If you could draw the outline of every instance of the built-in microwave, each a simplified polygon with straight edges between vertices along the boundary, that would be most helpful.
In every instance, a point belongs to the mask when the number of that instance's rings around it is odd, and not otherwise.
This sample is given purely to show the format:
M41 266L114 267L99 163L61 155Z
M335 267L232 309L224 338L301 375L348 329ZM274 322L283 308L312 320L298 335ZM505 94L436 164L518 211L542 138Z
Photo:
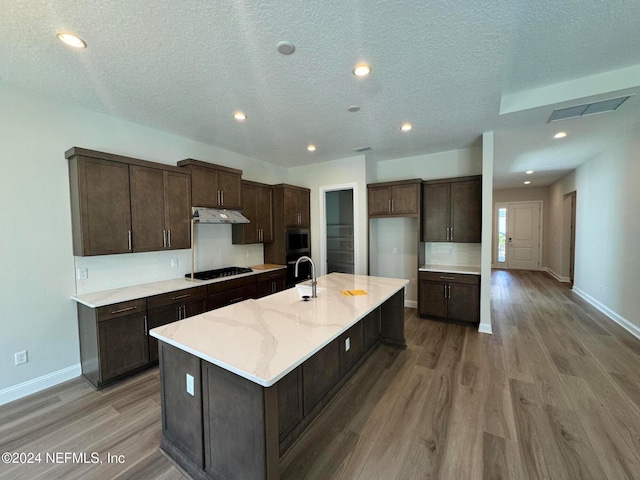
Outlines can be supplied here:
M285 234L286 248L286 252L287 256L291 254L308 254L310 250L310 242L309 229L287 229Z

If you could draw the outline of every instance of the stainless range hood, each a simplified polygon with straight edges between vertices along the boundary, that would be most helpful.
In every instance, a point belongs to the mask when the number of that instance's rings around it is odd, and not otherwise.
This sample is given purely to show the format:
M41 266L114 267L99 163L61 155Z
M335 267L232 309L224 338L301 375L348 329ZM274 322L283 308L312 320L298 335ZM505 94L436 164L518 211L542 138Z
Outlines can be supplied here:
M192 216L194 223L205 224L235 224L250 223L249 219L243 216L240 212L235 210L217 209L201 207L192 207Z

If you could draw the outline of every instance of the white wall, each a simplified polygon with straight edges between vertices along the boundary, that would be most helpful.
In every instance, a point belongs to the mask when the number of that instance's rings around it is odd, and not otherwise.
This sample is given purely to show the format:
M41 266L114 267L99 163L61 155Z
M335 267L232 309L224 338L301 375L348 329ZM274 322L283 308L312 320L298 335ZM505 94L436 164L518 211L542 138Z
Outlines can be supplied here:
M75 304L69 298L75 293L74 262L72 251L68 169L64 153L72 145L174 165L177 160L189 157L242 169L244 178L270 183L280 183L286 179L286 170L257 160L136 124L92 112L5 86L0 84L0 159L2 170L0 178L0 247L3 262L0 271L0 302L2 309L0 320L0 404L10 388L65 369L72 375L78 373L79 351ZM115 284L140 283L140 277L131 280L133 270L145 279L157 273L161 278L180 276L185 268L169 269L169 259L178 256L184 261L184 251L149 254L129 254L82 260L89 269L89 280L82 288L99 289ZM210 266L226 258L246 259L246 247L233 247L226 239L230 233L212 229L202 235L210 239L210 251L201 253ZM14 367L14 352L29 350L29 363ZM261 261L261 254L249 249L253 259Z
M550 232L548 247L547 265L550 271L561 277L568 277L568 270L565 274L565 267L569 262L565 252L565 245L569 239L565 238L565 230L564 226L566 222L564 210L564 199L565 195L575 190L576 186L576 172L572 171L556 182L549 187L549 217L548 224Z
M367 188L365 159L364 155L292 168L289 169L288 183L311 189L311 244L312 258L319 268L319 272L324 272L325 265L320 265L320 239L323 229L321 224L322 218L321 211L322 200L321 189L348 184L355 184L354 195L354 202L357 218L354 218L355 232L354 246L357 250L355 274L366 274L368 253L367 248Z
M444 178L449 178L482 174L482 147L461 149L378 162L377 167L377 176L375 181L379 182L417 178L428 180Z
M619 136L611 147L577 169L574 175L567 175L551 186L551 206L552 225L562 225L564 195L577 190L575 273L574 290L640 336L640 299L637 280L640 269L640 250L637 245L640 234L640 197L638 193L640 186L640 124ZM561 269L563 262L562 243L553 245L554 251L550 253L550 267Z

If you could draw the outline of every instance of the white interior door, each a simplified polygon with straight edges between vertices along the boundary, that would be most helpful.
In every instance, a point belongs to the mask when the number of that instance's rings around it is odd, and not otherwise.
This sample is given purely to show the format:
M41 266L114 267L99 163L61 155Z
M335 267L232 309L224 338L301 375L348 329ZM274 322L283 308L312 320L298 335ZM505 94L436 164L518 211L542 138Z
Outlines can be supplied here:
M508 204L507 213L507 240L506 244L507 268L512 269L535 270L539 270L540 254L540 222L541 206L540 202L528 202L524 203L518 203Z

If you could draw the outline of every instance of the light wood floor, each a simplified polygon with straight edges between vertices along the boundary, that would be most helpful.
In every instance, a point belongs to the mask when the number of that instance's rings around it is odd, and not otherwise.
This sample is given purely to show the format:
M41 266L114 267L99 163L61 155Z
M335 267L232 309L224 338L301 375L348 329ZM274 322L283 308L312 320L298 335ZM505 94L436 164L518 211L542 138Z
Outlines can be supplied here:
M545 273L495 271L492 276L493 336L479 334L471 328L419 319L413 309L406 309L407 350L399 352L386 347L379 348L281 461L282 479L518 479L640 479L640 342ZM78 379L0 408L0 452L43 452L41 465L0 465L0 479L78 478L87 479L179 479L186 478L157 450L160 436L159 374L155 369L99 393ZM103 465L45 463L44 452L98 452ZM107 453L124 456L124 464L107 463Z

